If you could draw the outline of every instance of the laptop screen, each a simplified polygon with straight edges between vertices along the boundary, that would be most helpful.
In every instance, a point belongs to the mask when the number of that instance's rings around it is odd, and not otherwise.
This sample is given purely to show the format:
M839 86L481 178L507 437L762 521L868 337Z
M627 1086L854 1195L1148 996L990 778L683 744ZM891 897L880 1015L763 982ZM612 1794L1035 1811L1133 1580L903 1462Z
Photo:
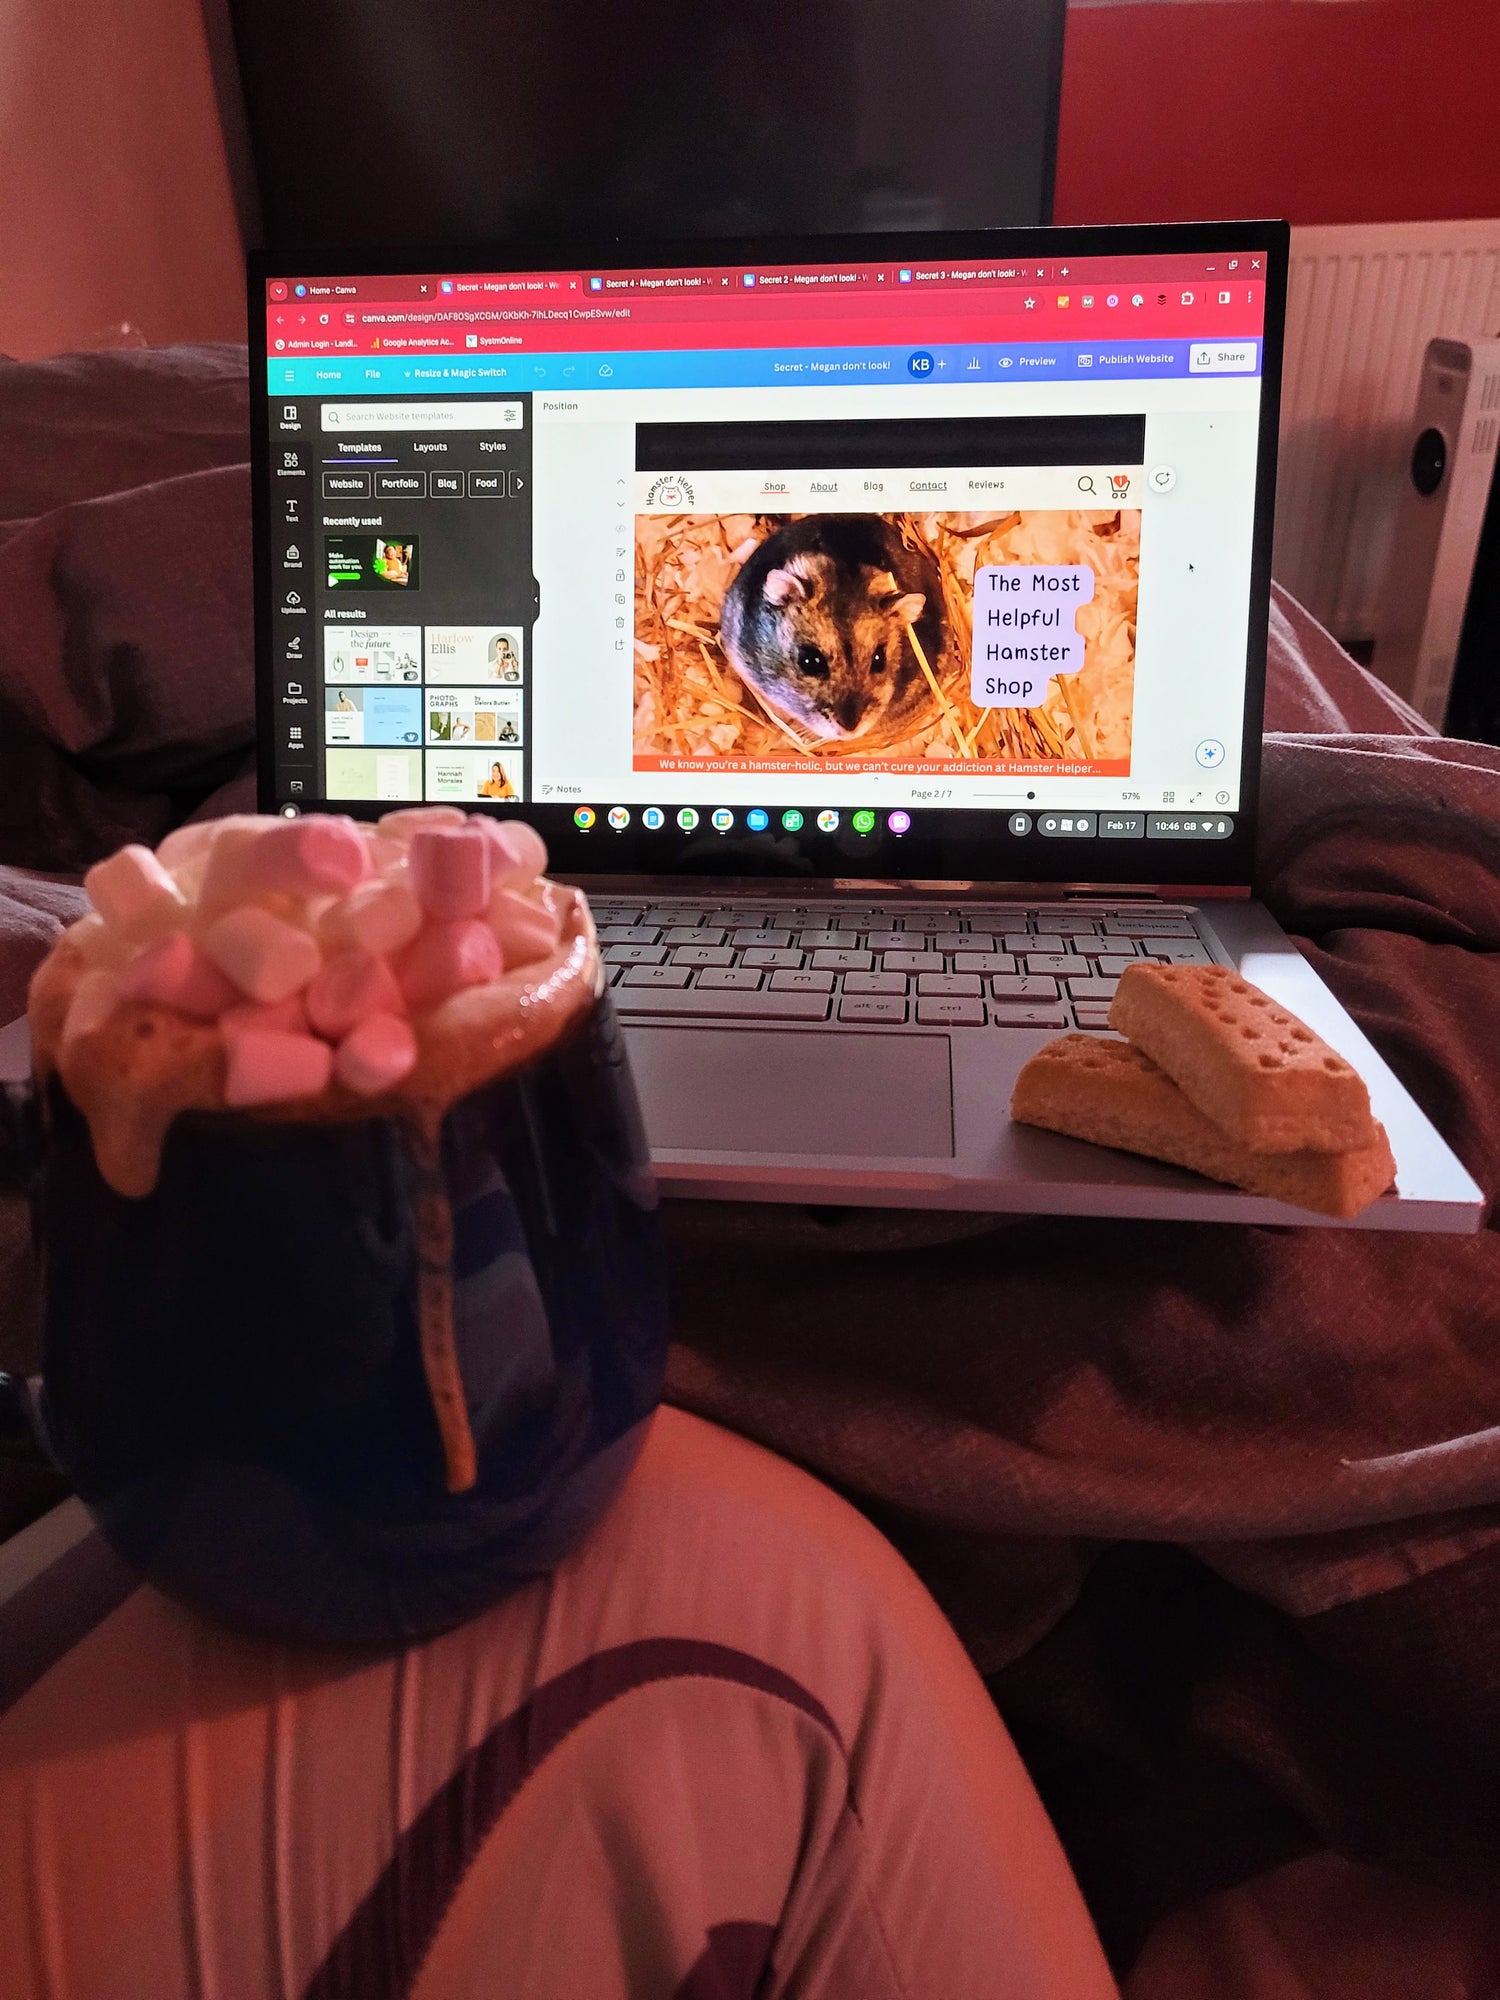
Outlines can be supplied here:
M266 396L256 464L263 805L374 814L421 800L528 814L571 870L1203 882L1243 880L1259 733L1274 393L1284 267L1283 233L1247 225L1213 231L1044 232L953 240L803 242L789 258L698 250L699 262L616 261L521 269L462 263L383 271L257 265L251 305L266 348Z

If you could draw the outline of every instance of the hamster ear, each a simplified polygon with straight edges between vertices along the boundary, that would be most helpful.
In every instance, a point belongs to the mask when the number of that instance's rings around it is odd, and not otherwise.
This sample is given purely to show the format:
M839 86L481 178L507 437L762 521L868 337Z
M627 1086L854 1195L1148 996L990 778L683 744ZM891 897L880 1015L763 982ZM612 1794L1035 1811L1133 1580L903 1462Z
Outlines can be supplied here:
M768 602L780 605L790 602L806 600L809 594L805 580L786 567L770 570L763 584L763 595Z
M908 626L915 624L923 612L926 601L925 594L918 592L911 592L899 596L884 607L899 622Z

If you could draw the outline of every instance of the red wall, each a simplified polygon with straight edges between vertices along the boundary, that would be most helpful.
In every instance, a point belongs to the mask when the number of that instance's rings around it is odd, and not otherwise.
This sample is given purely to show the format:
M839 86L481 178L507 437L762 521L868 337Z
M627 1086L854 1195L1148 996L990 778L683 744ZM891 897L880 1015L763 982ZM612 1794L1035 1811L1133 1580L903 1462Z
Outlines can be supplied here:
M1153 0L1073 9L1068 16L1055 206L1057 222L1115 222L1277 215L1299 225L1500 216L1500 0Z

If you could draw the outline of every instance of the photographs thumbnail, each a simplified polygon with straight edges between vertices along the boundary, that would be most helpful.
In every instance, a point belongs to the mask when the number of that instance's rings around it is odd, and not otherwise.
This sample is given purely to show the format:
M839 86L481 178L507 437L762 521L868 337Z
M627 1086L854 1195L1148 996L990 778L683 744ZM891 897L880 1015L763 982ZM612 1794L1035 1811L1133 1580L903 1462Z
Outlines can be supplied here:
M1128 775L1130 765L1141 516L1138 509L1020 508L962 512L637 514L635 525L635 769L792 770L812 763L929 773L937 760L961 760L967 773ZM1036 706L982 707L971 694L976 569L1073 565L1092 572L1093 592L1072 614L1084 643L1082 669L1051 676Z
M417 685L422 681L422 627L327 623L324 627L324 677L330 683L392 684Z
M396 590L416 591L419 581L418 539L413 536L336 534L323 538L327 588L369 591Z
M524 793L524 759L518 752L465 749L446 751L431 749L426 753L426 798L430 801L475 802L487 800L500 801L520 799Z
M521 629L492 626L432 627L426 628L426 676L429 683L444 685L520 685L524 672L524 643Z
M522 698L520 690L450 689L428 687L426 694L426 740L429 745L448 747L494 745L518 747L522 740Z

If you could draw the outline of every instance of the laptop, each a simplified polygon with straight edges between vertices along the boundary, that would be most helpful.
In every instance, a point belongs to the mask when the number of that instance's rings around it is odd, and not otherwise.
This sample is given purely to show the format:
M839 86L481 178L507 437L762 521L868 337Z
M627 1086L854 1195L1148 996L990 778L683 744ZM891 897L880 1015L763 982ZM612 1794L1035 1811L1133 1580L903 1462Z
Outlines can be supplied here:
M252 396L261 807L370 817L423 800L529 819L547 839L555 872L588 887L663 1186L696 1197L1462 1232L1480 1226L1480 1191L1347 1014L1249 891L1255 842L1288 231L1260 223L743 242L257 256L249 268L252 353L264 342L265 390ZM1345 1226L1151 1162L1009 1123L1007 1105L1019 1066L1060 1030L1104 1033L1116 980L1138 959L1233 965L1320 1032L1363 1073L1398 1160L1397 1188Z

